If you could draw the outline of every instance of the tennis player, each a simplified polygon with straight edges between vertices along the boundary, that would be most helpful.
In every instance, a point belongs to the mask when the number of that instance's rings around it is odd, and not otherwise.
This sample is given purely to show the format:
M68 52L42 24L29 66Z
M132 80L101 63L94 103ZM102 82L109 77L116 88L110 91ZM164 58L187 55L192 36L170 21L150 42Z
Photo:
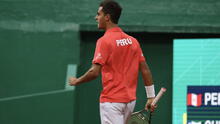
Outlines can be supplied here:
M95 52L91 67L85 74L78 78L72 77L69 80L69 84L73 86L86 82L88 82L98 77L101 72L102 74L102 81L103 89L100 96L100 108L101 124L126 124L128 119L133 111L135 106L136 100L136 92L138 76L139 70L142 74L146 90L148 100L147 100L145 109L150 109L152 112L156 106L150 105L154 99L155 95L154 86L151 73L146 62L139 44L137 40L131 36L125 33L117 24L121 14L122 9L120 5L116 2L112 0L106 0L101 2L96 16L95 17L98 24L98 28L105 30L105 34L97 41Z

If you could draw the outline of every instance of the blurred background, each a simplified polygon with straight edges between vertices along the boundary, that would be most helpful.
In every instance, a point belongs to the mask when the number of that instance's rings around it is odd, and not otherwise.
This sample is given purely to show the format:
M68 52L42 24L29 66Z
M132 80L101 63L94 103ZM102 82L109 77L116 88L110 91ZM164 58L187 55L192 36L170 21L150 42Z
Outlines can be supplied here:
M94 19L99 6L100 0L0 0L0 124L98 124L100 123L99 112L99 95L102 89L101 82L101 77L88 83L75 87L68 86L67 82L68 76L80 76L90 68L96 44L96 40L105 33L97 29L97 25ZM123 11L118 25L127 33L135 37L139 40L148 64L151 69L157 92L163 87L167 87L167 91L158 104L158 108L154 114L152 122L155 124L186 124L187 114L186 105L187 86L192 84L195 85L220 85L220 75L219 71L220 67L220 1L215 0L123 0L118 1L123 8ZM146 101L146 97L141 76L139 76L139 80L137 96L138 97L135 111L142 109ZM217 113L217 118L220 117L220 113ZM220 105L216 105L218 110Z

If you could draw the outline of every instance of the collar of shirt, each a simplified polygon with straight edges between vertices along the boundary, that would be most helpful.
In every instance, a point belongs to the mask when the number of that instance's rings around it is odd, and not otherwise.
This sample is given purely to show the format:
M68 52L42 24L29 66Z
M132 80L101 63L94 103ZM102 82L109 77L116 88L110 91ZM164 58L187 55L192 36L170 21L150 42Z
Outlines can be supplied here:
M106 32L106 33L111 32L122 32L122 29L119 27L115 27L108 29Z

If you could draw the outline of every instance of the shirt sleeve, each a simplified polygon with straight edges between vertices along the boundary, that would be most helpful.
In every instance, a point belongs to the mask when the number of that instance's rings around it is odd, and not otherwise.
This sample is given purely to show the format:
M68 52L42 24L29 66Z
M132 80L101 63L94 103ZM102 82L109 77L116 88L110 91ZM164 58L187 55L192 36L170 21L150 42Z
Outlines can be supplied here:
M99 39L96 44L95 54L94 55L92 63L95 64L97 64L104 65L106 62L109 54L109 50L107 49L109 49L107 43L103 40L101 40Z

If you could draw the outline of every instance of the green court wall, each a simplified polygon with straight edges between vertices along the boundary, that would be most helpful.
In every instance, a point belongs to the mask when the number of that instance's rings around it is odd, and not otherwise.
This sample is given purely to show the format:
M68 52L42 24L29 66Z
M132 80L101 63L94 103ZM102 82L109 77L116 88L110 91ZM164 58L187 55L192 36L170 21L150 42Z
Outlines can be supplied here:
M79 62L79 44L80 46L79 35L77 25L67 24L57 24L57 27L53 27L53 24L49 24L45 25L41 23L39 24L27 24L25 28L19 27L16 29L0 29L0 71L0 123L3 124L45 124L49 123L58 124L73 124L74 118L74 106L75 96L74 87L68 87L67 83L67 79L70 74L74 75L77 70L76 68ZM71 29L66 29L65 25L73 27ZM46 25L45 29L42 28Z
M2 0L0 2L0 124L46 124L50 123L57 124L72 124L99 123L98 99L101 89L100 77L92 82L80 86L76 88L68 86L66 82L69 75L81 75L90 67L96 40L104 33L98 32L96 23L94 19L100 0L91 1L87 0ZM148 63L152 71L156 85L156 91L158 92L160 87L165 86L168 90L167 95L163 98L159 104L159 108L160 112L157 112L153 122L171 124L172 74L172 40L174 39L167 35L162 37L151 33L155 32L164 33L186 33L201 33L202 35L207 33L220 34L220 2L217 0L154 0L140 0L136 1L130 0L120 0L123 10L119 24L123 29L139 39ZM145 95L141 78L139 77L138 95L137 105L135 110L141 109L144 105L144 99Z
M122 5L123 9L122 15L119 24L121 25L130 26L128 30L136 30L160 32L190 32L194 33L198 32L205 33L220 33L220 2L217 0L168 0L140 0L136 1L132 0L117 0ZM94 30L96 28L92 25L96 25L96 21L94 20L100 0L92 0L94 1L86 0L23 0L2 0L0 3L0 27L6 28L13 28L12 25L14 23L27 23L50 22L62 22L69 23L71 22L83 25L82 29ZM7 26L5 27L5 22Z
M3 97L8 97L17 95L21 95L31 93L42 92L61 89L65 89L65 83L67 68L67 64L77 64L79 55L79 41L77 32L73 31L57 32L38 32L18 31L4 30L0 30L1 36L0 38L1 42L0 41L1 68L0 72L1 76L0 98Z
M74 112L73 114L74 106L74 94L72 90L68 91L61 90L59 91L35 95L31 95L24 97L19 97L11 99L0 99L0 123L3 124L73 124L74 118Z

